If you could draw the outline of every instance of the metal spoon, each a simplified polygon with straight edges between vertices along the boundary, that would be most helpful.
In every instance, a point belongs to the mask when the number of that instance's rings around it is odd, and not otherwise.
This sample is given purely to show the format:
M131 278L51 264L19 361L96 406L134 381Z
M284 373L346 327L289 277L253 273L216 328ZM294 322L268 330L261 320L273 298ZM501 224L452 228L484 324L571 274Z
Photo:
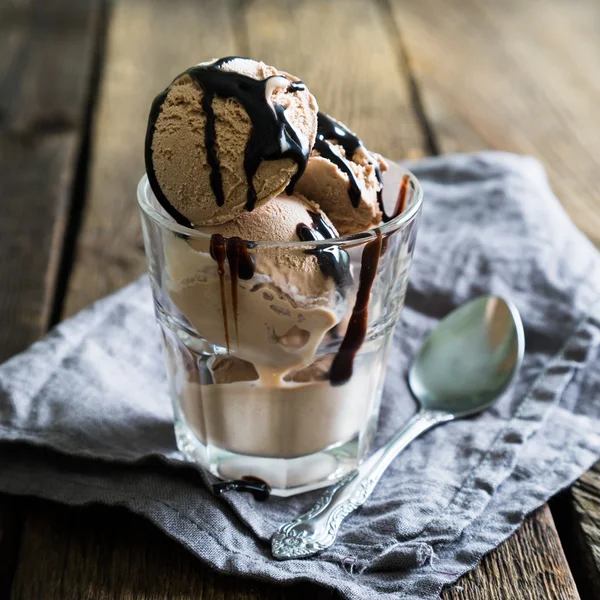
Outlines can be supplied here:
M476 414L491 406L509 386L520 366L524 351L524 331L518 311L512 303L499 297L484 296L467 303L442 320L425 341L409 372L408 381L410 388L421 408L395 436L354 471L344 477L322 495L310 511L283 525L272 538L272 554L277 559L301 558L315 554L331 546L334 542L343 519L364 503L391 462L413 440L426 431L442 423Z

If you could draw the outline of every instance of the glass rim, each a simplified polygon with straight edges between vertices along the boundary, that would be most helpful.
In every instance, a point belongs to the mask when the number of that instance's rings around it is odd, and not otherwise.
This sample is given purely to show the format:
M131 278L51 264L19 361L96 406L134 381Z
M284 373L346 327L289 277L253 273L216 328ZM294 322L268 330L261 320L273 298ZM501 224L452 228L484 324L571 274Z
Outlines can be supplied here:
M411 205L398 216L373 228L350 235L320 240L277 242L246 240L253 243L253 248L259 247L308 247L312 248L350 245L356 242L363 242L376 238L378 230L384 237L402 228L414 220L419 213L423 200L423 190L417 177L410 171L395 161L391 161L405 174L409 176L414 187L414 196ZM190 238L209 240L212 235L180 224L168 216L163 215L153 207L149 198L148 191L154 197L146 173L140 180L137 187L137 198L138 204L143 213L155 222L159 227L167 229L173 233L183 235Z

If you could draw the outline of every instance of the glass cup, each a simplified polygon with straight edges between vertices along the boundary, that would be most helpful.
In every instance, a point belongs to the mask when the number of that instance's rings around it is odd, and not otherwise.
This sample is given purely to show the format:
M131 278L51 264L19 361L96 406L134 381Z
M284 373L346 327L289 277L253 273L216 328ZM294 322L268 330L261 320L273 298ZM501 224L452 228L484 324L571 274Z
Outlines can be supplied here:
M357 467L366 455L376 429L390 343L404 301L423 193L415 176L394 164L384 176L385 193L403 206L402 213L378 227L359 234L339 238L280 243L244 242L238 238L226 239L179 225L164 211L155 198L145 175L138 185L138 198L156 314L162 335L167 375L173 404L177 445L185 456L224 480L257 477L268 483L276 495L287 496L329 485Z

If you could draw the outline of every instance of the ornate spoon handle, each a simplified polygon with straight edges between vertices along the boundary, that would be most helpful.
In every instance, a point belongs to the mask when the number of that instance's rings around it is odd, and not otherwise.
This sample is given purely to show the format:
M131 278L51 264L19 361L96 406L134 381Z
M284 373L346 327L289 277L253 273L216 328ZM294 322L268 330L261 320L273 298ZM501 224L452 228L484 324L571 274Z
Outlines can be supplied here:
M441 423L452 420L453 416L447 413L422 409L384 446L360 466L357 470L350 473L324 492L311 510L282 526L272 538L272 555L278 559L300 558L313 555L331 546L335 540L342 521L366 501L384 472L396 456L412 441L424 432Z

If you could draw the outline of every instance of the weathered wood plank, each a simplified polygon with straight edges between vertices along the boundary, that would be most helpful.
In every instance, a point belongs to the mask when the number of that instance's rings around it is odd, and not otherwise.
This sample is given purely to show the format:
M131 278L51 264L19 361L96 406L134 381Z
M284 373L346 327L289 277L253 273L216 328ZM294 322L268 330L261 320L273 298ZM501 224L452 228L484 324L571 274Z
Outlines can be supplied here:
M513 536L492 553L488 554L477 568L460 579L457 584L444 590L442 596L443 600L548 600L574 600L579 598L571 573L565 566L566 562L560 541L549 509L546 505L527 518L518 533Z
M596 124L600 122L600 83L597 66L600 61L600 46L596 41L600 24L600 4L583 0L535 0L528 2L513 0L497 3L480 0L421 1L391 0L392 12L402 36L412 74L419 87L424 110L437 145L444 152L492 148L532 154L539 158L547 169L553 188L573 220L596 244L600 246L600 191L598 175L600 164L600 141ZM579 545L570 558L574 565L586 560L587 578L585 584L594 586L590 597L600 597L600 478L597 471L587 474L572 489L572 512Z
M387 36L376 1L352 0L255 0L250 3L246 15L247 42L250 55L301 77L318 100L320 109L335 116L357 132L369 148L393 159L423 156L424 141L411 105L409 90L392 44Z
M284 588L251 580L220 575L204 566L181 546L165 536L143 519L123 510L102 508L72 509L37 500L29 511L20 553L21 557L31 556L31 562L22 560L16 574L12 600L29 600L33 598L48 600L80 600L84 599L123 600L167 600L176 599L213 600L229 598L239 600L299 600L310 597L318 600L333 599L333 594L309 584Z
M586 590L587 596L582 592L583 598L597 598L600 594L600 462L595 467L578 480L568 493L567 498L570 504L570 518L569 522L573 536L572 558L574 565L574 573L582 590Z
M441 151L450 152L493 148L535 155L546 165L554 190L575 222L596 244L600 244L600 189L597 182L600 169L600 137L597 132L600 121L600 79L597 75L600 53L597 34L600 29L600 3L583 0L507 0L503 2L480 0L388 0L391 4L426 111Z
M54 299L62 247L76 175L77 158L81 148L94 54L100 31L100 1L94 0L82 3L77 0L57 0L51 3L38 0L15 2L0 0L0 200L2 207L0 232L0 362L24 348L41 336L48 327ZM0 499L0 597L7 597L13 574L20 534L22 515L17 502L2 495Z
M83 3L75 0L9 2L4 0L0 4L0 196L2 203L2 218L0 222L0 280L0 361L24 348L41 335L48 325L53 300L63 238L67 223L91 79L92 60L99 29L99 2L95 0Z

